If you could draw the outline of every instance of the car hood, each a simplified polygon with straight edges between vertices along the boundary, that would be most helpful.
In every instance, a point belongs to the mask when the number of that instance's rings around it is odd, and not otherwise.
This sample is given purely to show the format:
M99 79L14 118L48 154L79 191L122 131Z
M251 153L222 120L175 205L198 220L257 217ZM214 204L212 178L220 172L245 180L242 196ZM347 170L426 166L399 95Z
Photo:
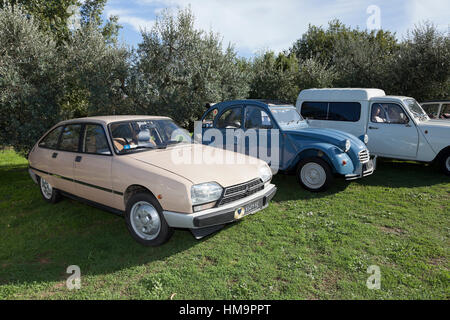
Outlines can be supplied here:
M285 133L298 137L302 137L312 139L320 142L324 142L332 144L337 146L342 149L345 145L345 140L350 140L352 149L357 149L354 151L358 152L362 150L367 148L363 142L360 139L353 135L345 132L333 129L311 128L302 128L304 129L292 130L286 130Z
M195 184L215 181L223 187L226 187L246 182L259 177L259 167L266 164L264 161L241 154L213 147L197 144L185 144L167 147L169 148L129 154L128 156L138 161L161 168L184 178Z

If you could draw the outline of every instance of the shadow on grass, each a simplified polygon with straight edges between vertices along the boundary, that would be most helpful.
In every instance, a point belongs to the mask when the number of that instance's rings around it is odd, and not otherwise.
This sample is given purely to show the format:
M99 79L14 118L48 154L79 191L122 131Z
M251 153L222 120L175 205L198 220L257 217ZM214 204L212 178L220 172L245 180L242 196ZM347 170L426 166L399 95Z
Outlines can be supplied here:
M159 263L151 265L157 269L146 272L158 272L170 260L175 264L185 258L184 251L210 239L213 235L199 241L194 238L189 231L177 230L171 240L163 246L152 248L143 247L132 239L127 230L123 218L66 198L56 205L46 204L41 198L38 188L28 176L27 166L22 164L12 164L0 167L0 235L0 284L26 284L35 282L62 281L67 280L66 268L70 265L80 265L82 275L107 275L127 268L144 265L154 261ZM395 188L429 186L449 181L449 179L431 166L417 163L389 161L381 160L378 164L378 168L374 175L350 183L357 183L363 186L378 186ZM345 190L349 183L341 179L336 179L334 185L325 193L311 193L301 188L295 176L278 174L273 180L279 189L273 201L306 200L325 197Z
M316 199L321 198L344 191L350 184L355 183L364 186L368 186L392 188L425 187L443 183L450 182L450 178L442 173L434 165L415 162L409 162L384 159L378 159L377 164L377 170L370 176L353 181L346 181L341 177L335 178L332 186L326 192L316 193L309 192L303 189L299 184L295 175L291 174L278 174L273 177L273 183L279 188L273 201L303 200Z
M188 230L176 230L169 242L159 247L144 247L133 240L128 231L123 217L106 212L79 202L64 198L56 204L49 204L43 201L38 188L28 175L27 166L12 165L10 169L0 168L0 217L3 221L0 225L0 285L11 284L18 285L36 282L63 281L67 279L66 269L70 265L80 265L82 275L106 275L123 269L147 264L153 261L160 261L163 265L166 260L202 242L195 239Z

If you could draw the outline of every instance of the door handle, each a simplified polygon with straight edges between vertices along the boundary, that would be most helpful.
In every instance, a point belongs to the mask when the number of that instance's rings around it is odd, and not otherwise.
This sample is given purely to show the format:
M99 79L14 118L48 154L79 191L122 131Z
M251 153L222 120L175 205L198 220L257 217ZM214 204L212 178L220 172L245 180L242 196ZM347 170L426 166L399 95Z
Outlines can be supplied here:
M81 162L82 158L81 156L77 156L75 159L75 162Z
M370 129L376 130L380 128L376 127L369 126L369 130Z
M58 154L59 153L54 152L52 155L52 158L56 158Z

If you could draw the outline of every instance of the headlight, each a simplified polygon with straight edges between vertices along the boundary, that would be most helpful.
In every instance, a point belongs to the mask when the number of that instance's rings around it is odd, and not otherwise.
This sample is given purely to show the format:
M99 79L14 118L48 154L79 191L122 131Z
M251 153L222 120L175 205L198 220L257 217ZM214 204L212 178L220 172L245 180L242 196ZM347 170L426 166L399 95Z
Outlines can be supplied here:
M206 183L195 185L191 187L191 195L192 205L196 205L216 201L221 197L223 189L220 185L214 182Z
M259 167L259 176L262 180L264 183L268 181L272 178L272 173L270 168L266 165Z
M351 143L350 140L347 139L345 142L345 147L344 152L348 152L349 151L351 147Z
M365 135L360 136L360 140L362 141L367 145L369 141L369 138L367 134L363 134Z

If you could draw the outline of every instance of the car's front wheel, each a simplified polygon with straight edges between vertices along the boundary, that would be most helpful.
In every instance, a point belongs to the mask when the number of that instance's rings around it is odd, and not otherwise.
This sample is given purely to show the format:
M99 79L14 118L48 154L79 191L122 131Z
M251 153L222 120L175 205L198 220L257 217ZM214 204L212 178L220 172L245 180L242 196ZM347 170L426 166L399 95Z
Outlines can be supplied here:
M321 192L327 190L331 185L333 180L333 176L331 168L327 162L319 158L308 158L300 161L297 168L297 178L301 186L305 189L312 192Z
M442 156L441 161L441 169L446 175L450 175L450 151L448 151Z
M138 193L131 196L127 204L126 211L126 220L127 226L133 238L138 242L146 246L159 246L169 240L173 233L173 229L168 225L162 213L162 209L158 201L149 193Z
M45 178L39 176L38 180L41 194L45 201L49 202L50 203L55 203L59 201L60 200L60 196L59 192L55 189L53 187Z

